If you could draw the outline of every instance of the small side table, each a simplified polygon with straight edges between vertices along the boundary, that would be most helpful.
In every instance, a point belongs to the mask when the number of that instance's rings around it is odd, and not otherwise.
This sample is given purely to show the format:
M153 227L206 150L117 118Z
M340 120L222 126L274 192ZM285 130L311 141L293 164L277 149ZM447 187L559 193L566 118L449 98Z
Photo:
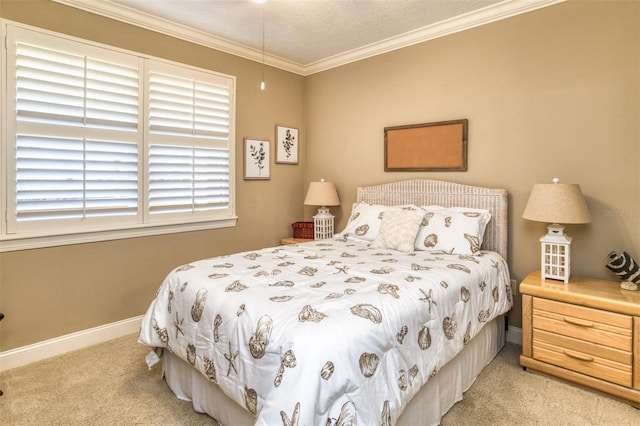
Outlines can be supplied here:
M553 376L612 395L640 409L640 292L621 289L618 282L571 276L567 283L550 279L542 279L540 270L529 274L520 284L522 299L523 347L519 362L523 367Z
M306 242L313 241L313 239L286 237L288 238L285 238L281 239L281 244L284 245L288 245L301 243Z

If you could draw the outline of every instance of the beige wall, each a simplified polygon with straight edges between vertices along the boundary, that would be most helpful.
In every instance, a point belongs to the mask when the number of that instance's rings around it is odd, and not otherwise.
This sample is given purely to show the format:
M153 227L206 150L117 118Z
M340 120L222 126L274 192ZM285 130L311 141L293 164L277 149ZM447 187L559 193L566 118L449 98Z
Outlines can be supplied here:
M240 153L242 137L273 139L275 123L301 128L300 166L272 164L272 178L268 181L243 181L241 172L236 179L238 226L230 229L197 232L0 254L0 310L8 316L0 325L0 351L143 314L163 276L173 267L194 259L276 244L282 236L289 235L291 222L312 217L313 208L301 206L308 181L323 178L337 183L343 206L331 209L337 216L337 228L344 227L357 186L420 176L509 189L511 195L510 262L513 278L520 279L539 265L539 236L545 232L545 225L520 219L531 185L558 177L564 182L580 182L593 216L592 224L566 228L573 237L574 273L608 278L603 259L610 250L628 250L640 260L640 171L640 2L568 2L303 78L286 72L267 69L267 92L257 90L261 69L259 64L48 2L0 0L1 17L237 76L237 148ZM383 127L455 119L469 119L469 167L467 172L431 173L385 173L383 169ZM509 319L511 323L520 326L520 297ZM236 170L242 171L242 155L237 155Z
M306 129L309 142L307 180L323 177L336 183L342 200L341 209L333 209L338 215L338 228L345 226L357 185L419 177L450 180L463 183L505 188L510 192L510 262L513 278L520 280L532 269L539 269L539 237L546 232L545 224L527 221L521 218L532 184L558 178L565 183L580 183L593 217L591 225L569 225L565 231L573 237L572 256L574 273L612 279L603 266L610 250L627 250L640 260L640 193L639 189L640 141L640 2L577 2L564 3L361 61L306 78ZM383 127L458 119L469 119L468 172L383 172ZM510 317L510 324L521 325L520 296Z
M304 140L303 119L304 77L271 68L266 69L267 91L259 91L262 69L260 64L86 13L51 2L39 0L19 1L0 0L0 17L95 41L236 76L237 80L236 157L236 191L238 224L234 228L125 240L5 253L0 253L0 311L7 315L0 325L0 352L47 339L137 316L143 314L165 275L173 268L189 261L227 253L278 244L281 238L291 233L290 223L301 219L303 214L305 146L301 146L299 165L271 165L271 179L267 181L244 181L242 177L242 137L274 140L275 123L301 128L300 137Z

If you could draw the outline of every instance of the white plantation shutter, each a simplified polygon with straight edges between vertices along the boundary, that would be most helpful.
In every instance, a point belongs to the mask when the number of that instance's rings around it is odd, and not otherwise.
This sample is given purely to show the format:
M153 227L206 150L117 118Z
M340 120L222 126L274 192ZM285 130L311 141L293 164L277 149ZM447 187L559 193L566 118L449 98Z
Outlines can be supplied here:
M231 94L232 87L228 79L178 68L167 64L151 63L148 78L149 101L148 108L149 171L148 178L148 212L151 217L161 214L178 213L194 217L216 211L225 212L230 210L230 144L232 99Z
M181 136L191 136L207 138L223 141L228 140L229 134L230 92L228 88L222 85L209 84L193 79L183 78L152 72L149 77L149 128L151 133Z
M137 144L47 137L18 135L16 147L16 221L40 221L54 219L82 219L92 217L126 215L135 215L138 207L138 157Z
M141 107L141 75L139 58L105 49L15 28L8 30L9 50L8 70L12 71L9 80L14 85L15 107L11 121L14 131L11 136L15 161L10 181L13 187L8 205L8 233L50 230L59 232L61 225L70 231L100 224L136 224L141 216L139 184L142 131L139 122Z
M66 125L82 125L84 112L84 86L85 82L84 59L79 56L18 42L16 48L16 118L20 121L30 121L38 123L52 123Z
M201 147L192 147L161 145L150 145L149 176L150 181L149 196L149 213L190 212L211 210L229 207L229 158L228 151Z
M136 68L45 48L27 43L17 42L16 47L16 114L18 120L30 122L136 131L138 126L139 73Z
M0 239L11 235L28 237L164 226L183 230L185 224L220 221L225 226L235 222L233 192L235 78L195 68L153 59L80 40L7 24L6 71L2 73L2 82L7 86L5 107L8 126L3 127L7 167L1 170L7 189L1 202L6 211L6 221L0 225Z

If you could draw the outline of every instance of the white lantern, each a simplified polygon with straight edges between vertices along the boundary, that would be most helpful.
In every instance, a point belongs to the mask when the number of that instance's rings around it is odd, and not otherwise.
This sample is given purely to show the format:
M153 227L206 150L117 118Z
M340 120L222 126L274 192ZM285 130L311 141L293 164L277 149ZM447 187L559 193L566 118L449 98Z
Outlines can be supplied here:
M332 238L334 233L334 216L330 214L329 209L325 207L318 209L318 213L313 216L314 222L314 239L319 240Z
M559 225L549 225L547 234L540 238L541 246L541 276L543 279L548 278L561 280L567 284L570 276L570 247L572 238L563 233L564 227Z

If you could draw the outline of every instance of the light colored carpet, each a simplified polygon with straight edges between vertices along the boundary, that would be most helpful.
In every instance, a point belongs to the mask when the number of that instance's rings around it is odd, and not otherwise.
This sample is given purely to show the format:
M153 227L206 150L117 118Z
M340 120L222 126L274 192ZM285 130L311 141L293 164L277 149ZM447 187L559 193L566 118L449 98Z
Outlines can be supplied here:
M0 387L5 393L0 399L0 424L7 425L215 425L214 421L206 415L195 413L189 402L177 400L160 377L159 365L148 371L144 360L147 350L136 342L137 335L129 335L112 341L4 372L0 374ZM526 372L517 364L521 347L509 343L483 372L461 402L455 405L442 421L443 426L462 425L547 425L614 426L640 425L640 410L606 396L550 378Z

